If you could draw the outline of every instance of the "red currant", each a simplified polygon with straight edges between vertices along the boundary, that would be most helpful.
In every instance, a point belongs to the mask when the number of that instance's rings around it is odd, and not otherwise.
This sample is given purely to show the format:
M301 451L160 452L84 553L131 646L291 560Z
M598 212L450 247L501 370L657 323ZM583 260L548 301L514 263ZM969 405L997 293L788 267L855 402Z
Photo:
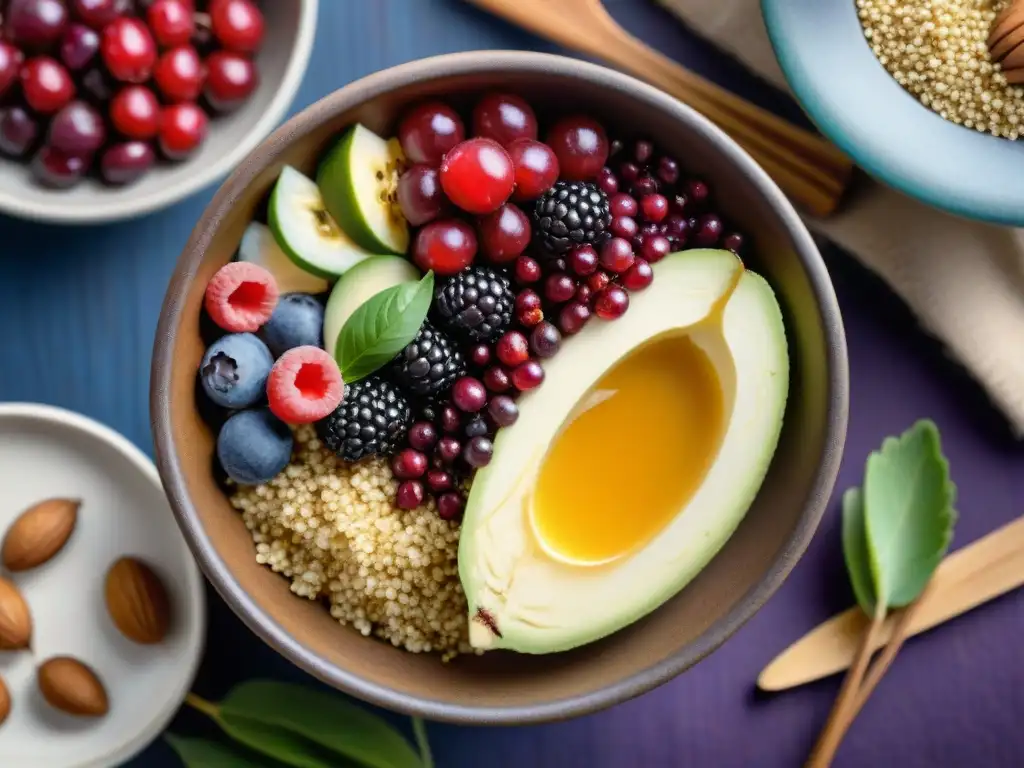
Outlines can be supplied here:
M392 459L392 471L396 477L403 480L414 479L421 477L427 471L427 459L425 455L418 450L410 449L406 449L396 454Z
M629 307L629 296L623 288L615 284L610 284L606 288L596 295L594 302L594 311L597 316L605 320L612 320L621 317Z
M474 214L486 214L495 211L503 205L512 194L514 185L514 168L509 154L502 146L490 139L476 138L462 142L446 154L441 164L440 173L442 187L450 200L461 209Z
M591 315L590 309L585 305L577 302L573 302L565 305L562 309L559 316L559 327L563 334L568 335L572 335L578 333L590 319Z
M423 164L416 164L407 169L399 179L397 195L402 212L409 224L415 227L421 226L437 218L443 210L444 200L437 169Z
M483 367L488 365L491 359L491 348L486 344L478 344L470 348L468 356L471 362L478 367Z
M22 52L9 43L0 40L0 96L6 93L18 78L24 58Z
M511 376L512 382L516 389L522 392L534 389L542 383L544 379L544 372L540 363L534 360L528 360L515 368L512 372Z
M478 224L481 249L485 257L493 263L501 264L513 261L522 254L530 242L531 234L530 220L520 208L513 204L505 204L496 211L481 218Z
M672 252L672 246L668 238L664 236L658 235L645 238L641 250L641 256L649 263L656 263Z
M668 185L673 185L678 181L680 173L678 163L673 159L667 156L660 159L657 174L660 180Z
M458 519L462 515L465 505L465 501L461 494L454 492L449 492L441 495L437 500L438 514L442 519L450 521Z
M399 508L409 510L415 509L421 505L425 498L425 492L422 483L414 480L408 480L401 483L398 487L396 494L395 503Z
M410 162L427 164L435 167L440 164L446 153L465 139L465 130L462 122L457 113L443 102L427 102L412 109L403 119L398 128L398 136L404 153Z
M606 287L610 283L611 279L609 275L605 272L601 271L590 276L587 281L588 286L595 295Z
M461 428L461 417L458 410L452 405L446 405L442 407L440 414L440 424L443 430L448 433L457 433ZM456 448L456 453L459 451Z
M568 261L568 265L576 275L583 277L593 274L597 269L599 261L598 254L592 246L588 245L584 245L574 248L569 254Z
M547 142L555 152L560 165L562 179L578 181L597 179L609 156L609 144L604 128L596 121L586 116L571 116L561 120L552 127L548 135Z
M450 472L438 469L432 469L427 471L426 476L426 485L435 494L442 493L452 489L454 485L454 480Z
M247 53L253 53L259 49L264 33L264 21L262 13L251 0L213 0L209 8L212 30L214 35L226 49Z
M617 216L612 219L609 230L613 236L625 239L631 241L638 233L638 226L634 218L627 216Z
M119 16L120 9L116 0L72 0L71 5L75 14L82 22L95 29L100 30Z
M436 457L440 459L442 464L452 464L461 452L462 447L460 442L455 438L447 435L439 439L435 453Z
M619 192L619 183L617 178L612 170L606 166L600 172L598 178L598 186L609 198Z
M455 219L446 219L431 222L422 227L417 234L413 249L413 261L423 271L433 270L437 276L454 275L474 262L478 245L476 235L472 227L465 222Z
M543 322L534 328L530 337L530 343L531 349L536 356L540 358L545 359L552 357L557 353L561 345L561 335L556 327L552 324L548 322Z
M155 39L161 47L168 48L189 44L195 29L193 10L187 0L156 0L149 7L146 14L146 18Z
M653 280L654 274L652 269L649 263L642 258L636 260L631 268L623 275L622 282L623 286L630 291L639 291L649 286Z
M733 252L738 254L742 248L744 241L742 235L734 232L725 236L722 241L722 247Z
M414 423L409 429L408 438L410 446L417 451L426 452L431 450L437 442L438 436L435 426L432 423L425 421Z
M206 85L205 94L212 107L219 112L229 112L240 106L255 90L259 81L256 66L251 60L239 54L228 51L216 51L206 58Z
M154 71L154 79L160 91L169 102L195 101L202 90L205 73L198 52L192 47L187 45L171 49L161 56Z
M530 200L539 197L554 185L559 175L559 166L557 157L551 148L545 144L531 139L519 139L508 145L508 152L513 162L515 177L515 199L520 200Z
M600 257L601 266L610 271L617 274L625 272L632 266L635 259L631 243L621 237L613 237L602 246Z
M491 93L484 96L475 107L472 117L473 132L475 136L493 139L503 146L507 146L517 139L537 139L537 119L532 109L524 99L516 95L504 93Z
M692 179L687 184L687 195L690 201L698 205L706 202L710 194L709 188L705 182L697 179Z
M549 275L545 282L545 297L550 301L557 304L565 302L572 298L576 291L577 286L575 281L568 274L557 272Z
M700 220L694 235L695 244L701 247L710 247L716 244L723 234L724 227L721 219L716 214L705 214Z
M192 153L205 139L208 120L204 111L194 104L184 103L166 107L162 110L159 133L160 147L165 156L173 160L183 159Z
M636 216L640 210L637 201L632 197L625 193L620 193L610 197L609 204L610 211L613 217L625 216L632 217Z
M543 320L543 315L541 298L536 292L531 289L525 289L516 296L515 303L515 309L516 317L523 326L532 327Z
M149 88L139 85L129 85L116 94L110 103L109 111L111 121L115 129L126 137L137 139L148 139L156 136L159 128L160 105L156 97Z
M645 219L652 222L661 222L668 215L669 209L669 203L667 198L660 194L652 194L641 199L640 204Z
M498 358L505 366L514 367L526 361L529 356L529 345L525 335L517 331L508 331L498 340L495 350Z
M458 409L466 413L475 413L479 411L486 405L487 397L486 387L479 380L469 376L464 376L456 380L452 388L452 401Z
M526 284L535 282L540 279L542 272L540 265L536 260L528 256L521 256L516 260L515 267L515 276L518 282Z
M23 96L31 108L40 114L51 114L58 111L71 101L75 94L75 85L68 71L58 62L46 55L27 60L20 71L20 77Z
M156 45L146 25L140 19L129 17L120 17L111 22L103 29L101 45L101 54L107 69L115 79L125 82L139 83L149 79L157 59Z
M485 371L483 379L485 385L488 390L493 393L502 393L507 391L511 386L511 381L507 372L502 368L498 366L492 366Z
M578 286L573 300L584 305L589 305L594 293L588 284L582 283Z

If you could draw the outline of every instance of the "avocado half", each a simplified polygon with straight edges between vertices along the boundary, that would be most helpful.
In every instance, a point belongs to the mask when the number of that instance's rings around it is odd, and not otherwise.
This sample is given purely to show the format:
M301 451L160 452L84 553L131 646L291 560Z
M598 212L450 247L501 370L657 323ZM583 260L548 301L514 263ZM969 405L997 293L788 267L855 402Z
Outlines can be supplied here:
M654 266L655 281L635 298L628 313L613 323L591 322L545 364L547 384L519 398L520 415L514 427L499 431L491 464L476 474L465 511L459 551L460 576L469 606L471 644L480 649L502 648L532 654L559 652L598 640L642 618L676 594L700 572L733 534L761 487L779 439L789 389L789 357L781 312L773 291L762 277L745 269L739 259L728 251L694 250L671 255ZM708 356L722 385L725 423L719 448L699 488L660 533L642 548L609 564L597 567L556 560L545 552L534 534L529 510L536 479L546 451L567 420L594 395L594 385L619 361L647 340L673 332L684 334Z

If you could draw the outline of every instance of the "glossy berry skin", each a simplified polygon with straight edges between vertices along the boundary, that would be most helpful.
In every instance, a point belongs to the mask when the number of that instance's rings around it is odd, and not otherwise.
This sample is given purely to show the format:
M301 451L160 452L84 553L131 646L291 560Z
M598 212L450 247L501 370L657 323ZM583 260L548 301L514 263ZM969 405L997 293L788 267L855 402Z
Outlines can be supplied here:
M513 204L504 204L496 211L481 218L478 223L478 229L482 254L492 263L501 264L512 262L523 253L530 242L532 233L530 220L520 208Z
M422 452L412 449L406 449L396 454L392 459L392 470L396 478L404 480L421 478L427 470L427 458Z
M464 431L467 438L472 438L486 435L490 429L486 419L479 415L477 415L468 422Z
M544 288L545 297L551 302L556 304L565 302L572 298L576 291L577 286L576 282L568 274L556 272L549 275L545 282Z
M56 189L64 189L69 188L78 182L85 173L88 167L88 158L78 155L70 155L50 146L45 146L36 154L32 164L32 172L35 179L42 185Z
M625 193L619 193L610 198L609 203L610 211L613 217L625 216L629 217L633 217L637 215L639 211L639 206L636 199Z
M610 283L611 279L608 273L601 271L603 272L597 272L589 277L587 280L587 284L593 293L600 292Z
M408 435L408 441L411 447L417 451L426 452L432 450L436 443L438 438L437 430L433 424L429 422L424 421L415 423L410 428Z
M695 244L701 247L709 247L715 245L721 237L723 233L724 227L720 218L714 214L705 214L699 221L698 226L693 236Z
M465 128L457 113L447 105L441 102L426 102L412 109L403 119L398 128L398 137L404 153L410 162L426 164L435 167L439 166L446 153L465 140Z
M511 397L503 395L499 395L492 398L488 404L487 410L490 417L496 426L501 427L507 427L513 425L518 418L519 412L515 402Z
M455 438L447 435L439 439L435 453L438 458L445 464L452 464L461 452L461 443Z
M217 439L217 456L226 474L239 485L256 485L270 481L286 467L291 457L294 445L293 435L289 427L274 416L267 408L256 408L238 412L231 416L222 427Z
M569 254L568 259L568 267L577 275L583 277L593 274L597 269L599 262L599 258L595 249L589 245L575 247Z
M639 291L649 286L653 280L654 274L652 269L649 263L642 258L636 260L633 265L623 276L622 283L625 288L630 291Z
M479 411L486 405L487 397L486 389L482 382L472 377L466 376L457 380L452 388L452 401L457 408L466 413L475 413Z
M600 254L600 265L609 271L617 274L625 272L632 266L635 258L631 243L623 238L613 237L602 246Z
M597 182L600 189L610 198L619 192L619 182L613 171L609 167L604 167L599 174Z
M179 160L188 157L205 139L208 121L206 114L195 104L183 103L165 107L162 112L159 133L160 148L164 155L173 160Z
M70 4L75 16L85 24L96 30L100 30L115 19L120 14L117 0L71 0Z
M542 366L536 360L528 360L517 367L512 371L511 378L514 387L521 392L529 391L541 385L544 379L544 372Z
M654 152L653 146L650 141L643 140L639 140L634 144L633 151L633 155L638 164L644 165L648 163L652 157Z
M710 190L706 183L700 180L692 179L687 183L686 190L689 200L695 204L699 205L706 202L710 195Z
M214 35L224 48L243 53L253 53L259 50L264 34L264 18L257 6L250 0L212 0L209 6L212 30Z
M678 163L673 159L667 156L661 158L658 165L657 174L658 178L664 183L668 185L673 185L677 183L680 175Z
M114 185L122 185L134 182L148 171L153 165L155 161L155 154L150 144L142 141L130 141L125 143L111 145L102 155L100 163L101 176L106 183Z
M607 161L609 154L609 143L604 129L597 121L585 116L570 116L559 121L549 131L546 143L554 150L559 162L562 179L572 181L584 181L596 179Z
M555 355L561 347L561 335L556 327L551 323L547 322L543 322L533 329L530 338L530 346L531 350L535 356L542 359L546 359Z
M58 112L51 121L48 137L49 144L55 148L69 154L87 156L97 151L104 143L106 136L106 129L102 117L93 107L82 101L72 101Z
M409 510L415 509L423 503L425 499L425 492L422 483L415 480L408 480L401 483L398 487L395 500L397 506L402 509Z
M491 139L506 147L517 139L536 139L538 130L536 115L528 103L520 97L513 94L495 92L487 94L477 103L472 115L472 127L474 136Z
M668 238L660 235L645 238L639 254L650 264L660 261L672 252L672 246Z
M722 248L726 249L738 254L742 248L744 241L743 236L738 233L733 232L725 236L722 241Z
M78 71L83 69L93 61L99 49L100 43L100 36L95 30L80 24L71 24L66 29L60 45L60 60L71 71Z
M669 201L665 196L658 194L652 194L641 199L640 205L643 216L647 221L656 222L661 222L668 215L669 209Z
M437 500L438 514L442 519L450 521L460 518L464 510L465 502L463 498L460 494L453 492L449 492L441 495Z
M521 256L516 260L515 267L515 276L517 281L524 284L534 283L541 278L542 271L538 262L533 258L526 256Z
M189 44L195 29L193 11L191 7L191 0L156 0L150 4L146 13L146 20L158 45L163 48L171 48Z
M511 368L525 362L529 357L529 344L525 335L517 331L508 331L498 341L495 348L496 355L503 364Z
M216 51L207 57L205 64L206 72L206 82L205 95L207 100L216 111L224 113L237 109L254 92L259 82L258 71L255 65L250 59L231 51Z
M342 402L344 391L342 376L332 355L317 346L297 346L288 350L277 359L267 380L266 393L269 408L274 415L288 424L309 424L322 420L335 411ZM425 469L426 458L422 457Z
M439 421L442 429L448 433L458 433L461 429L461 416L458 410L452 405L446 405L441 408Z
M0 41L0 96L4 95L18 79L24 59L22 52L7 42Z
M457 219L447 219L430 222L420 229L413 246L413 261L423 271L433 270L437 275L444 276L456 274L472 264L476 256L478 246L476 234L471 226L465 222Z
M534 291L530 289L522 290L516 297L515 304L515 315L520 324L526 327L533 327L543 320L542 302L540 296Z
M515 169L515 199L522 201L536 199L550 189L558 179L560 170L558 160L552 149L545 144L531 139L519 139L508 145L508 151Z
M631 241L637 234L639 230L635 219L628 216L617 216L612 219L609 230L613 236L625 239Z
M157 135L160 121L160 103L149 88L139 85L128 85L118 92L110 103L109 113L111 121L115 129L126 137L142 140L149 139Z
M28 60L21 69L20 74L23 96L30 107L38 113L43 114L55 113L71 101L75 94L75 86L67 70L59 63L50 57L40 56Z
M425 478L426 484L430 491L436 494L451 490L454 486L454 479L450 472L438 469L431 469L427 471Z
M196 50L190 46L184 45L167 51L160 57L154 71L154 79L158 88L168 102L179 102L194 101L202 91L205 74L202 62Z
M468 356L472 363L479 367L484 367L488 365L491 359L491 348L486 344L479 344L472 347Z
M481 436L476 436L469 440L463 451L463 458L467 465L477 469L487 466L491 461L493 454L493 443L485 437Z
M437 218L444 208L444 199L440 184L439 174L436 168L423 164L416 164L407 169L400 178L397 191L398 199L402 212L409 224L415 227L421 226Z
M455 147L446 154L440 168L440 175L442 186L448 198L459 208L470 213L481 215L497 211L512 195L515 179L512 161L508 153L502 146L490 139L477 138L465 141Z
M23 107L15 105L4 110L0 115L0 152L12 157L22 157L32 149L40 133L39 123Z
M584 305L589 306L594 293L588 284L583 283L578 286L575 294L573 298L574 301Z
M629 307L629 297L626 291L618 285L611 284L596 295L594 302L594 313L599 317L605 320L612 320L621 317Z
M149 78L157 61L157 48L147 26L140 19L129 17L121 17L110 23L103 30L100 49L104 64L114 78L123 82L140 83Z
M566 335L572 335L579 332L586 324L589 320L591 316L591 312L589 308L582 303L575 302L564 305L559 315L559 327L562 333Z
M498 394L508 391L511 386L511 380L507 372L502 368L498 366L492 366L485 371L483 379L485 385L489 392Z
M11 0L6 5L4 23L5 32L12 41L21 48L36 51L43 51L57 42L63 34L68 18L67 10L62 0Z

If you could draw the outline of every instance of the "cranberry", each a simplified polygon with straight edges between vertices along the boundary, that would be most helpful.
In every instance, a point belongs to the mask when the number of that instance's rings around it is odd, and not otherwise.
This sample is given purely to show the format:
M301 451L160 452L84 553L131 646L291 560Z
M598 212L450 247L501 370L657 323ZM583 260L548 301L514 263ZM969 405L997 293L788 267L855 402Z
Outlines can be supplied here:
M108 71L118 80L125 82L139 83L149 79L157 59L157 51L155 43L146 25L140 19L129 17L122 17L115 20L105 27L102 34L101 54Z
M417 451L425 452L431 450L437 441L437 432L433 424L429 422L418 422L413 424L409 431L408 438L410 446Z
M224 48L244 53L253 53L259 49L264 33L264 21L262 13L251 0L213 0L209 8L212 31Z
M516 260L515 267L515 277L521 283L533 283L540 279L542 273L539 263L533 258L526 256L521 256Z
M208 119L205 113L195 104L184 103L169 106L162 109L159 133L159 141L162 152L170 159L175 160L183 159L193 152L205 139Z
M463 511L465 502L463 498L460 494L453 492L449 492L441 495L437 500L438 513L441 518L445 520L454 520L459 518Z
M579 332L591 317L590 309L584 304L577 302L573 302L564 306L561 311L559 317L559 327L563 334L568 335L572 335Z
M660 159L657 171L658 178L667 185L671 186L677 183L680 175L679 167L676 161L669 157L665 156Z
M568 274L555 272L549 275L545 282L545 297L550 301L554 303L562 303L572 298L576 290L576 283Z
M23 95L30 108L41 114L51 114L59 110L72 100L75 94L75 86L68 71L59 63L50 57L40 56L27 60L19 73Z
M531 390L539 386L544 381L544 372L542 366L536 360L528 360L515 368L512 372L511 377L512 383L516 389L522 392Z
M432 469L427 471L425 480L428 488L434 493L442 493L451 489L454 485L454 479L450 473L446 471L438 469Z
M681 244L685 243L688 238L691 227L689 221L681 215L672 214L666 221L664 227L664 233L670 239L674 239Z
M110 103L110 118L115 129L125 136L136 139L148 139L154 137L159 130L160 106L155 94L146 87L139 85L130 85L122 89Z
M641 251L641 256L649 263L656 263L672 252L672 246L668 238L664 236L659 235L651 237L645 239Z
M599 174L597 185L607 196L611 197L619 192L619 185L618 180L613 171L609 167L604 167Z
M229 112L239 107L255 90L259 81L258 73L255 64L246 57L230 51L216 51L206 58L206 81L205 96L212 108L219 112Z
M454 383L452 390L452 401L458 409L466 413L475 413L479 411L486 405L487 393L483 383L473 377L463 376Z
M508 427L515 423L519 415L518 408L511 397L503 395L499 395L491 399L488 405L488 414L495 424L499 427Z
M97 30L101 29L118 17L120 10L116 0L71 0L72 9L77 17L87 25Z
M705 214L700 220L697 228L694 234L694 241L696 245L703 247L709 247L715 245L721 237L723 232L723 224L720 218L714 214Z
M396 454L392 459L392 470L395 476L400 479L406 480L419 478L426 472L427 466L427 459L425 455L419 451L412 449L406 449Z
M606 163L609 153L608 139L602 126L591 118L583 116L571 116L561 120L552 127L547 138L547 143L554 151L558 159L562 177L567 180L591 180L596 178Z
M156 0L149 7L146 13L146 18L153 35L160 46L166 48L170 48L189 44L195 29L193 11L188 0Z
M18 78L24 57L20 50L6 42L0 41L0 96L4 95Z
M530 289L522 290L516 297L515 304L515 309L516 317L521 324L527 327L532 327L540 323L543 319L542 303L539 295L534 291Z
M630 291L639 291L649 286L653 280L654 275L653 270L648 262L642 258L636 260L634 264L624 275L622 281L623 286Z
M436 452L437 457L445 464L452 464L461 452L462 445L456 438L449 436L443 436L438 442Z
M398 128L398 135L403 151L410 162L427 164L435 167L439 165L447 152L465 139L465 131L462 121L454 110L440 102L427 102L412 109L404 118Z
M621 286L611 284L595 296L594 311L597 316L605 320L611 320L619 318L625 313L629 305L629 298L627 293Z
M15 105L3 111L0 117L0 151L12 157L22 157L32 149L40 133L39 125L27 111L20 106Z
M66 189L78 182L88 168L89 158L78 155L67 154L53 147L44 146L36 155L33 160L32 167L33 174L37 181L46 186L59 189Z
M498 359L505 365L513 367L527 360L529 355L529 347L528 342L524 334L518 331L508 331L497 342L495 349Z
M51 146L67 154L82 156L89 156L102 146L106 137L106 130L102 117L94 108L82 101L72 101L56 114L50 124L48 139Z
M654 150L653 144L645 140L638 140L634 145L634 151L633 156L637 163L642 166L647 164L653 156Z
M624 272L631 267L634 261L634 255L631 243L627 240L619 237L613 237L603 245L600 254L600 262L602 267L616 274Z
M734 232L725 236L722 241L722 248L726 249L738 254L742 248L744 241L742 235Z
M668 215L669 209L669 204L668 200L665 196L658 194L654 194L643 197L640 202L643 215L648 221L655 222L661 222Z
M181 46L168 51L161 56L154 71L154 79L160 91L169 102L194 101L201 92L205 73L197 51L190 46Z
M5 13L4 26L12 42L24 49L42 51L50 47L58 41L63 33L67 22L67 10L61 0L10 0Z
M476 365L480 367L484 367L490 362L491 356L491 348L486 344L478 344L471 348L469 355L470 360Z
M485 257L493 263L501 264L513 261L524 252L529 244L532 232L529 217L515 204L504 204L496 211L481 218L478 223L478 229L481 249Z
M485 371L483 380L488 390L494 393L502 393L507 391L511 385L511 381L507 372L499 366L492 366Z
M475 107L472 117L473 132L475 136L492 139L507 148L516 139L537 139L537 118L532 109L526 101L518 96L506 93L491 93L484 96Z
M474 262L477 251L477 239L473 228L465 222L457 219L446 219L430 222L419 230L413 248L413 261L423 271L433 270L439 276L455 275Z
M415 509L421 505L425 498L425 492L422 483L415 480L407 480L399 484L396 495L396 503L399 508L409 510Z
M617 216L612 219L609 229L612 235L627 240L632 240L637 234L639 230L636 220L628 216Z
M444 208L444 200L437 168L417 163L404 172L400 178L397 191L398 201L402 211L409 224L415 227L421 226L437 218Z
M493 442L484 436L477 436L469 440L463 451L463 458L467 465L474 468L483 468L489 464L493 455Z
M101 156L100 169L103 180L109 184L120 185L131 183L141 177L155 163L155 154L149 143L138 141L131 141L112 145Z
M656 180L649 176L644 176L639 178L634 182L632 191L636 197L641 198L658 193L659 186Z
M694 179L687 182L687 195L690 201L698 205L707 201L710 191L707 185L702 181Z
M71 71L77 71L83 69L92 62L99 48L100 38L96 31L86 26L79 24L71 24L67 28L63 36L60 47L60 58L63 64Z
M583 245L575 248L569 253L568 260L568 265L574 273L581 277L593 274L596 270L599 262L598 254L592 246L588 245Z
M605 288L610 283L611 279L608 273L601 271L590 276L587 281L587 285L591 290L595 294Z
M514 168L508 152L499 144L490 139L474 138L461 143L448 152L441 163L440 174L442 186L447 196L456 206L470 213L485 214L498 210L511 196L514 186Z
M443 430L448 433L458 433L461 429L461 416L458 410L453 405L446 405L442 407L440 414L440 424Z
M639 213L639 207L636 199L625 193L620 193L611 197L609 201L610 211L613 217L618 217L622 216L633 217Z
M633 183L639 176L640 172L640 168L635 164L631 162L624 162L619 169L619 175L623 181L629 184Z
M507 149L513 163L515 176L515 199L520 200L535 199L552 187L557 180L560 172L558 160L552 149L545 144L531 139L519 139L508 145Z
M533 329L530 338L530 347L534 354L539 358L546 359L551 357L558 352L561 344L561 335L556 327L551 322L543 322Z

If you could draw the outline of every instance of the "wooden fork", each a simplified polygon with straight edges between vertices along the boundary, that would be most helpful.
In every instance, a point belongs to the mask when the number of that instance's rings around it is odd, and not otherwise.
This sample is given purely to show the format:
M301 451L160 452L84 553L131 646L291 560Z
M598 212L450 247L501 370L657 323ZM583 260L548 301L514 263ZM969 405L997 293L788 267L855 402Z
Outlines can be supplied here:
M475 5L565 47L602 59L647 81L702 113L727 133L754 158L798 206L814 216L826 216L834 211L844 191L853 167L851 161L836 148L814 133L801 129L684 68L628 33L612 18L599 0L467 0Z

